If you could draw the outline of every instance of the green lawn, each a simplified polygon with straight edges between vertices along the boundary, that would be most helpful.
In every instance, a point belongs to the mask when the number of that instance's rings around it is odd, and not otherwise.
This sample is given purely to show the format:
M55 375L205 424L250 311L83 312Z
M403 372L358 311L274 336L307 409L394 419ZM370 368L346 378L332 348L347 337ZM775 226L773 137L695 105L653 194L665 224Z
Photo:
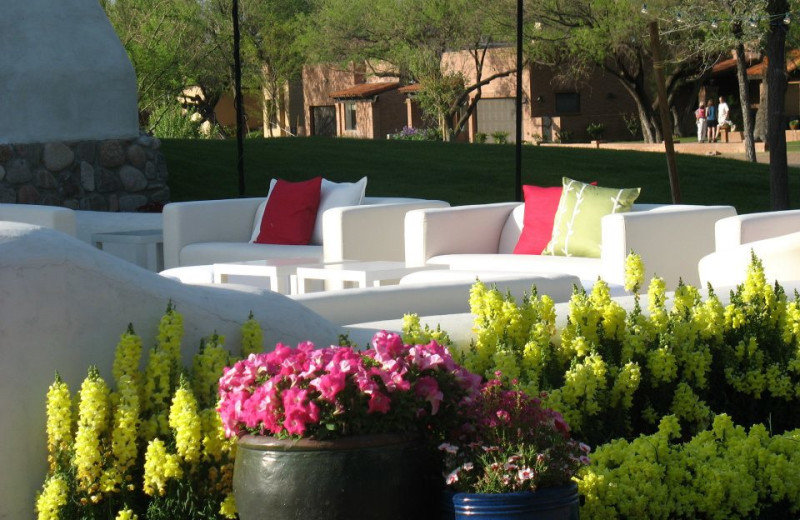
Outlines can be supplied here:
M300 180L320 175L335 181L352 181L368 175L367 195L375 196L406 196L445 200L455 205L509 201L514 199L515 174L514 145L502 145L316 138L274 138L245 140L246 197L265 195L271 177ZM661 153L525 146L523 150L523 183L547 186L560 185L562 175L614 187L643 187L639 202L670 203L670 190L665 157ZM735 206L739 213L769 210L769 166L730 159L686 154L677 157L683 204L727 204ZM163 140L162 150L168 165L172 201L237 197L238 193L235 141L191 140ZM790 189L792 194L800 194L800 169L791 168ZM800 207L798 196L793 196L792 207Z

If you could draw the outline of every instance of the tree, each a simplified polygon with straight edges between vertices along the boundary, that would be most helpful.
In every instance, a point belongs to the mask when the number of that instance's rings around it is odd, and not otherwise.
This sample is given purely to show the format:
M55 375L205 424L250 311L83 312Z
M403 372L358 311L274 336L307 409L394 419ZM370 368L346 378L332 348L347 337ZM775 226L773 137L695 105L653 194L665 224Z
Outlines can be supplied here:
M657 113L658 99L651 76L652 58L647 27L648 17L641 14L641 4L611 0L574 0L566 2L559 0L529 0L526 4L526 37L530 42L526 51L534 62L562 69L562 76L577 80L594 68L599 67L617 79L635 102L645 142L661 141L661 130ZM699 64L696 60L675 61L663 56L670 68L665 71L668 99L689 78L697 73ZM675 41L666 41L663 46L665 53L673 52Z
M768 127L767 131L770 157L770 189L771 209L776 210L789 209L788 169L784 114L784 101L787 83L785 52L786 33L787 29L784 19L789 10L788 0L769 0L767 4L767 14L769 18L769 30L767 34L766 54L768 59L766 72L768 93Z
M504 41L504 27L495 23L493 2L484 0L319 0L305 39L312 59L323 61L368 63L374 74L397 76L404 82L415 81L421 85L418 98L427 115L440 126L445 140L451 139L459 134L480 100L482 87L495 79L513 74L516 70L512 60L502 70L489 76L483 75L488 51L498 43ZM447 51L465 51L469 54L471 70L469 76L448 70L442 63ZM377 63L390 64L390 67L374 67Z
M306 20L305 16L310 12L311 6L308 0L272 0L266 3L259 0L244 0L241 4L242 16L243 51L246 73L244 82L253 88L261 87L265 131L272 135L274 125L279 123L285 110L285 90L288 83L300 77L304 61L304 57L299 41Z

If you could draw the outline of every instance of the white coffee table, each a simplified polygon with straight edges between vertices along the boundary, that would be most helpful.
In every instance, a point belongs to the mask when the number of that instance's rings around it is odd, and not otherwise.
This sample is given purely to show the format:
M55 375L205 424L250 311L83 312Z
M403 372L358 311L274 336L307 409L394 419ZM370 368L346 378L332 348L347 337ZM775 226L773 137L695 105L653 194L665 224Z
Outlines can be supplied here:
M213 276L213 283L229 283L229 276L263 277L269 278L270 284L270 290L284 294L291 294L291 277L299 266L306 265L319 265L319 258L310 258L299 257L295 258L278 258L262 260L221 263L213 264L212 268Z
M147 268L147 246L151 244L155 246L156 252L156 270L160 271L164 269L163 249L163 231L160 229L145 229L143 230L119 231L95 233L91 235L91 241L98 249L102 250L104 243L129 244L135 246L135 263L142 267Z
M449 266L441 265L430 265L422 267L406 267L405 262L391 261L348 261L350 262L331 263L312 266L305 266L297 267L296 275L297 279L297 294L307 293L307 280L318 280L336 282L351 282L362 288L372 285L379 286L382 281L397 280L404 276L421 270L440 269L445 269Z

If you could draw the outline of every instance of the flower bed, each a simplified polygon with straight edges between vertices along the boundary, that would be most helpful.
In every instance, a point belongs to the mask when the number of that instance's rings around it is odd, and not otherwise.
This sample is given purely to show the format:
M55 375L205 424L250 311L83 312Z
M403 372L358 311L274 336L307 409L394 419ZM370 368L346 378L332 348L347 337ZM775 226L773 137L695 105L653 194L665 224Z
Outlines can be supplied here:
M570 303L567 324L557 332L554 303L547 296L534 293L520 303L478 282L472 289L470 300L477 340L462 355L464 366L487 377L499 370L507 380L516 379L531 394L544 392L543 404L561 412L578 437L598 448L591 464L578 484L587 501L581 512L588 518L664 518L704 516L711 518L794 518L800 508L800 487L792 465L800 456L800 413L800 295L789 298L779 286L766 283L761 263L754 257L745 283L732 293L730 303L725 306L712 291L705 300L694 286L679 285L669 307L664 282L656 277L649 283L646 314L637 296L633 311L627 312L609 296L607 285L599 281L589 295L577 290ZM634 254L628 260L628 289L637 292L642 280L643 266ZM427 335L413 316L406 318L406 331L420 341ZM441 331L427 331L440 337L447 336Z

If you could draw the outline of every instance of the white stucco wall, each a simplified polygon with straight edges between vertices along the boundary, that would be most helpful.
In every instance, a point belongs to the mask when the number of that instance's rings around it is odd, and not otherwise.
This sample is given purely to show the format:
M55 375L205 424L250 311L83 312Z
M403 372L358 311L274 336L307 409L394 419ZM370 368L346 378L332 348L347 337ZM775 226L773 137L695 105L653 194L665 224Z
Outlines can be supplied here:
M13 144L67 140L94 140L138 136L137 87L135 73L122 45L97 0L3 0L0 18L0 143Z
M200 339L216 331L226 337L226 346L239 348L241 337L240 326L251 310L262 325L266 346L274 346L278 341L293 345L308 339L320 346L338 343L340 329L299 304L281 295L267 291L191 286L170 280L102 252L75 238L56 231L13 222L0 222L0 468L0 519L20 519L33 518L35 492L41 487L46 471L45 404L47 390L57 369L73 391L77 392L90 364L95 364L107 382L112 381L110 370L117 342L130 321L142 339L145 350L154 346L159 321L170 298L184 318L185 333L183 347L185 362L197 349Z

